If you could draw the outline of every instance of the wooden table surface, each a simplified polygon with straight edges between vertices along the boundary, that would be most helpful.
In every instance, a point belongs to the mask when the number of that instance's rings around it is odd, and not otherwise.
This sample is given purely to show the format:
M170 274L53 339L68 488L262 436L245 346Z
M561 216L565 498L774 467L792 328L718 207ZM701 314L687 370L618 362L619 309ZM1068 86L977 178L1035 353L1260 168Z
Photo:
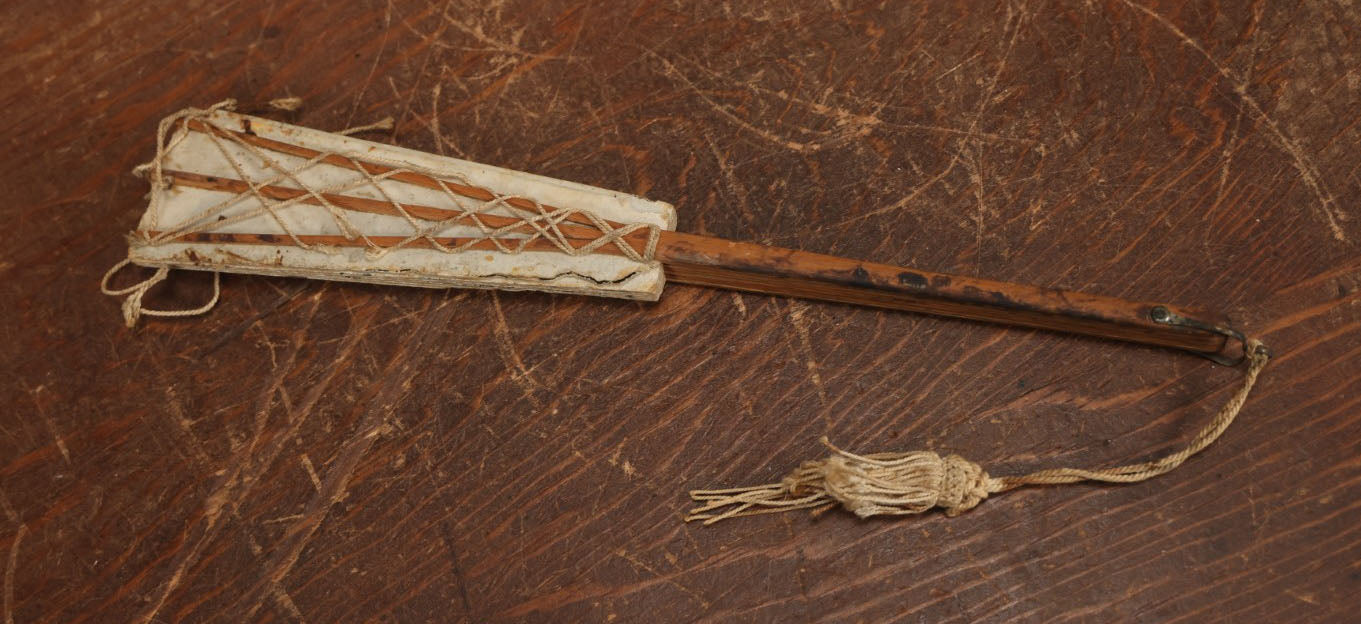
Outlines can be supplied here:
M946 621L1354 621L1361 599L1361 15L1352 2L1211 2L859 3L837 0L773 9L751 3L358 1L10 0L0 11L0 212L6 240L0 258L0 543L5 621ZM1175 472L1139 485L1033 488L1000 495L965 515L863 521L845 513L768 515L703 526L682 523L689 489L767 482L823 452L820 435L859 452L932 448L967 455L1001 474L1057 465L1104 466L1151 457L1185 442L1237 383L1239 372L1181 353L973 323L673 285L655 305L539 294L420 290L227 275L221 303L207 316L122 326L117 300L98 294L99 276L122 257L148 190L129 170L152 156L157 119L187 106L301 96L294 122L331 131L394 115L397 129L379 140L673 202L683 230L971 275L1220 309L1278 354L1241 417L1219 442ZM207 276L177 273L148 303L186 306L208 296Z

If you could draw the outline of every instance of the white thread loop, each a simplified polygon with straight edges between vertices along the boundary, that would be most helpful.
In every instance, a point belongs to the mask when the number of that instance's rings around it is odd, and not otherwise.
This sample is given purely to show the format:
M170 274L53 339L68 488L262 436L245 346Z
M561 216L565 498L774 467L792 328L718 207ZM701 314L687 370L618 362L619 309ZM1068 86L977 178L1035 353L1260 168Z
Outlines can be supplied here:
M144 308L143 298L150 289L168 277L169 268L163 266L158 268L152 276L131 286L116 290L109 287L109 282L113 276L131 263L131 259L124 259L109 269L101 280L100 287L103 294L111 296L120 296L127 295L121 307L126 326L132 329L142 315L158 317L184 317L200 315L212 310L220 299L220 273L213 272L213 294L209 301L200 307L183 310L161 310Z

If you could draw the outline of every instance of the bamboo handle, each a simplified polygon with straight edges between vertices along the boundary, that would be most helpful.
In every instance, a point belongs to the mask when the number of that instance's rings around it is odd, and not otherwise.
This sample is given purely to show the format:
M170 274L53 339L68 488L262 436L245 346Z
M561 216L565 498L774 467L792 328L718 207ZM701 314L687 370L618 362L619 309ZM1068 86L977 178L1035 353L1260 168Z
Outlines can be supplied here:
M1225 360L1231 330L1222 329L1218 318L1205 312L1084 293L917 270L826 255L675 232L663 232L656 250L657 258L664 263L669 281L747 291L862 305L1081 334L1188 350Z

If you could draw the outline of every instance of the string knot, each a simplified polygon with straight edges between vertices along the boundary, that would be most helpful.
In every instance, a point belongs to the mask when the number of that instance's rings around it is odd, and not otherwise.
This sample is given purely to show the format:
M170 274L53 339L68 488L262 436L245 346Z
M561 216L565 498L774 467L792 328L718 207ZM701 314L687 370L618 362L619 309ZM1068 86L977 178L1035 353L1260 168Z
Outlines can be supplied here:
M160 266L151 277L133 286L121 291L107 291L115 293L129 292L121 307L126 326L130 328L134 327L143 312L142 302L145 295L152 287L166 279L168 275L168 269Z
M957 455L952 454L942 459L943 471L939 497L935 505L942 508L948 516L955 516L971 509L987 498L990 493L997 491L996 484L980 465Z

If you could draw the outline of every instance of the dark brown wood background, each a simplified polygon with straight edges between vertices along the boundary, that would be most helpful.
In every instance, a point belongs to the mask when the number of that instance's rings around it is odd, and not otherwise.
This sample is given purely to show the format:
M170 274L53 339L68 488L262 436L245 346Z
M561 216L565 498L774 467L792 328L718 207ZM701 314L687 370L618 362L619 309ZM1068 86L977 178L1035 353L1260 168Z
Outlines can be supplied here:
M1361 603L1361 168L1361 12L1352 2L1207 2L859 3L835 0L771 9L753 3L356 1L8 0L0 10L0 209L5 243L0 250L0 562L4 562L4 615L14 621L535 621L1351 620ZM845 514L765 516L704 527L682 523L687 489L768 481L822 452L819 435L860 451L932 448L969 455L1000 474L1056 465L1097 466L1150 457L1187 439L1237 382L1237 372L1170 351L895 313L675 286L655 305L533 294L420 290L225 276L222 304L204 318L148 321L131 332L97 286L144 207L145 184L128 171L151 156L156 120L187 105L302 96L298 123L331 130L396 116L392 143L668 200L680 209L680 229L951 272L1222 309L1279 354L1241 418L1217 444L1173 474L1129 487L1075 486L1010 492L965 515L862 522ZM207 277L179 273L149 301L166 307L206 298Z

